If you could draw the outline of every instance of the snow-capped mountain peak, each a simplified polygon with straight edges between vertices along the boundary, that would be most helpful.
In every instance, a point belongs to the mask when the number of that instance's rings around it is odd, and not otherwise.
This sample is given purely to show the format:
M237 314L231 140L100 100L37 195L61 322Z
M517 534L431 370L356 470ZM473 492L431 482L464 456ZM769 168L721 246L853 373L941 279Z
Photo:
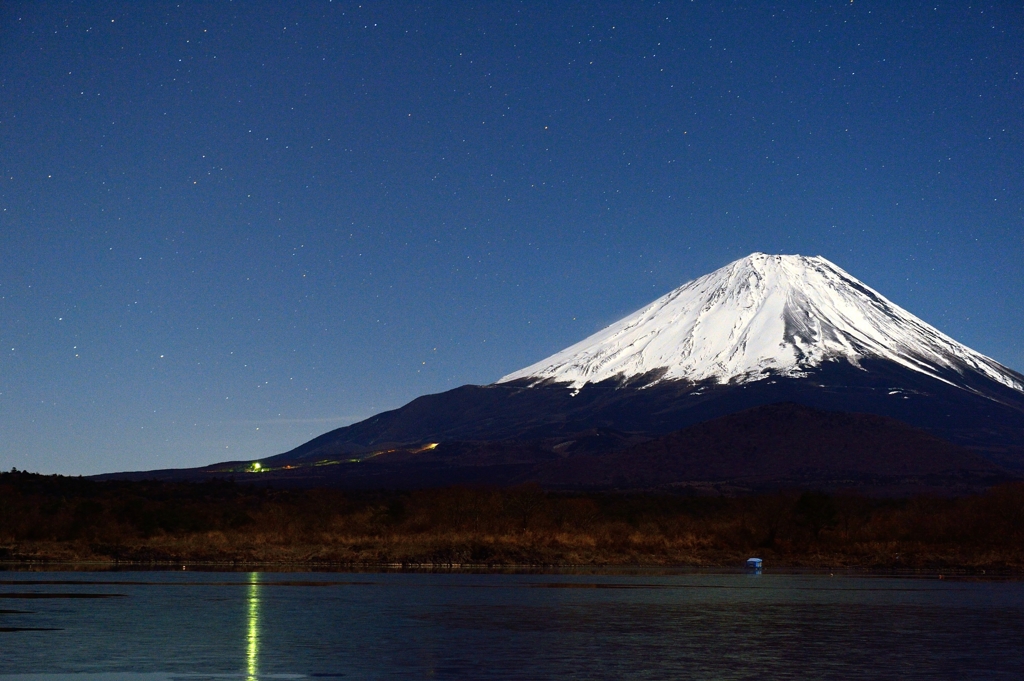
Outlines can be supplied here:
M959 343L893 303L823 257L755 253L679 287L632 314L572 346L530 366L503 377L499 383L522 379L566 383L575 388L609 379L625 379L640 375L658 376L657 380L715 381L721 383L746 383L773 375L800 376L827 361L845 360L857 366L863 358L881 358L949 383L966 387L955 378L972 371L1024 393L1024 379L1017 373Z

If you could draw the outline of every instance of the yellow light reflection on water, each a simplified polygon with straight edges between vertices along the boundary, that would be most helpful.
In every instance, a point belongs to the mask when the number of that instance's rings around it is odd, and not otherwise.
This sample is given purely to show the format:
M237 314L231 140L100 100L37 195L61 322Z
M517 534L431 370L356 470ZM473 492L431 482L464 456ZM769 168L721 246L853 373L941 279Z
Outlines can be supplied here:
M246 652L247 670L247 681L257 681L258 675L259 631L260 591L259 574L255 572L250 574L250 580L248 594L247 625L247 648Z

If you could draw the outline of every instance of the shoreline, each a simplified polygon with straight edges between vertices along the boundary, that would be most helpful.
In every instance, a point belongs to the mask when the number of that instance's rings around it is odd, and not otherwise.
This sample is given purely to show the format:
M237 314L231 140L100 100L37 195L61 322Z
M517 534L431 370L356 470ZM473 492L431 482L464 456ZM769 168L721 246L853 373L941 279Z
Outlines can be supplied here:
M63 573L86 572L169 572L285 574L292 573L330 574L335 573L380 574L519 574L542 575L698 575L739 574L812 575L955 579L1024 580L1024 569L978 568L967 566L948 566L940 568L890 568L878 567L775 564L757 571L736 565L578 564L514 564L384 563L259 562L205 561L99 561L27 560L23 561L0 561L0 573L53 572Z

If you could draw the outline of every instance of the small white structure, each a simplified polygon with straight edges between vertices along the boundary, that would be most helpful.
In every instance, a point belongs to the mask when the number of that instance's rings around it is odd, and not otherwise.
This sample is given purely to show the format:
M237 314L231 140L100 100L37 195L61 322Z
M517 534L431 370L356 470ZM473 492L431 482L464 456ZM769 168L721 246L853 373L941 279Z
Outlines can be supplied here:
M762 558L752 557L747 559L746 564L747 567L754 570L759 571L762 569Z

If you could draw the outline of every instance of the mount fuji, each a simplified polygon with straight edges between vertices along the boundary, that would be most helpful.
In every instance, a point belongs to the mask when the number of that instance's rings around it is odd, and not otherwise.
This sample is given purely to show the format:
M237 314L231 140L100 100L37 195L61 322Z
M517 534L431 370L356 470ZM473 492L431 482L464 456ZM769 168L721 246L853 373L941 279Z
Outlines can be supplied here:
M546 381L566 384L576 391L587 384L609 380L627 382L639 379L648 384L667 381L712 382L738 385L777 376L806 377L827 362L845 361L860 369L862 360L870 358L890 362L903 368L973 392L977 381L991 381L1024 394L1024 377L960 344L896 305L822 257L755 253L684 285L607 328L550 357L500 379L499 384L525 380L531 385Z
M283 484L330 484L355 487L410 487L460 483L634 486L728 483L744 480L755 487L788 484L834 486L866 484L907 490L925 483L941 490L1024 474L1024 376L946 336L822 257L755 253L679 287L632 314L568 348L487 385L470 385L416 399L400 408L330 432L285 453L259 462L229 462L191 471L193 477L260 471L261 478ZM165 471L156 477L183 477L183 471Z

